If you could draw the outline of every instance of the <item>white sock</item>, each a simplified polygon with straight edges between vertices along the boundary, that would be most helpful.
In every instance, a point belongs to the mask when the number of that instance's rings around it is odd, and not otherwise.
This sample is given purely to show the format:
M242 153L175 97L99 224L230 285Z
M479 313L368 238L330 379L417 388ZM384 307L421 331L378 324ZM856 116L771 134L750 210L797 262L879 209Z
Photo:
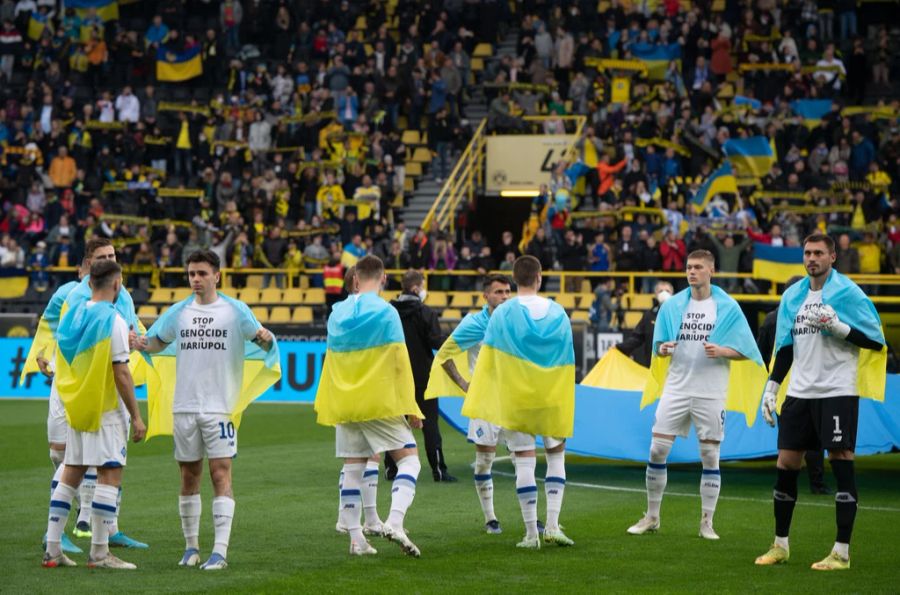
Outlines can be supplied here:
M480 500L481 506L485 519L485 523L496 519L493 502L493 483L491 470L493 461L496 455L495 452L486 452L476 451L474 475L475 487Z
M546 508L547 512L545 528L555 531L559 529L559 516L561 510L566 481L565 462L565 451L551 453L546 453L547 467L545 481Z
M123 490L120 485L117 492L116 503L117 513L115 517L112 521L109 526L109 535L112 536L119 532L118 523L118 519L119 513L121 509L121 505ZM91 467L87 470L90 471Z
M849 559L849 544L845 543L835 542L833 549L833 552L837 554L845 560Z
M213 553L217 553L224 558L227 558L227 553L235 508L235 500L226 496L221 496L213 498L212 507L214 526L214 542Z
M392 493L391 508L387 522L392 528L402 530L406 512L413 501L416 489L416 481L422 466L416 453L405 457L397 462L397 475L394 479Z
M344 474L343 467L339 475L339 500L338 513L340 517L340 515L342 508L342 504L340 498L341 492L343 488L344 476Z
M377 492L379 476L379 469L380 465L378 461L367 461L362 479L361 488L362 503L366 525L377 525L381 523L380 519L377 512Z
M55 470L59 468L63 464L65 456L65 450L58 450L50 448L49 451L49 457L53 465Z
M700 443L700 452L703 469L700 484L700 490L703 518L707 519L711 522L714 515L720 491L721 483L721 476L719 466L719 462L720 444Z
M538 536L537 523L537 505L538 497L535 476L536 458L518 455L515 459L517 493L526 530L526 538L534 538Z
M789 551L789 546L788 537L782 537L776 536L774 541L775 545L779 546Z
M199 549L199 532L200 520L202 512L202 503L200 494L183 496L179 496L179 508L183 532L187 549L192 548Z
M91 558L96 560L105 558L109 554L108 543L111 527L115 525L118 512L117 503L119 489L115 486L98 483L95 488L91 505L92 510L91 519L92 536L91 541Z
M90 467L85 474L79 487L78 495L80 506L77 522L83 522L90 523L91 515L91 505L97 481L97 471L95 467Z
M52 557L60 556L61 552L60 542L67 522L71 507L71 503L75 495L76 489L73 487L63 483L57 483L50 497L47 533L47 551Z
M360 543L364 541L360 520L362 504L362 499L360 486L366 465L362 463L344 464L342 472L343 477L340 499L341 503L340 520L347 530L351 538L351 542Z
M661 504L667 481L667 470L666 461L674 441L670 439L652 437L649 460L646 471L647 503L647 515L654 518L659 518Z
M65 467L64 465L59 465L55 470L54 474L51 481L50 490L50 496L52 500L54 491L61 480Z

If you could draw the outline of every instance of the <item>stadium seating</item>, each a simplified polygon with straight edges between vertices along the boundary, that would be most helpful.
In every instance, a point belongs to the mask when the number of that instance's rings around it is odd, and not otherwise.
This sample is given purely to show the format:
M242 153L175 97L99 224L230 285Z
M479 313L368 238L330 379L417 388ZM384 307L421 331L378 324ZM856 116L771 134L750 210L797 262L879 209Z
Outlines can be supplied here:
M307 324L313 322L313 309L307 306L298 306L293 308L291 322L299 324Z

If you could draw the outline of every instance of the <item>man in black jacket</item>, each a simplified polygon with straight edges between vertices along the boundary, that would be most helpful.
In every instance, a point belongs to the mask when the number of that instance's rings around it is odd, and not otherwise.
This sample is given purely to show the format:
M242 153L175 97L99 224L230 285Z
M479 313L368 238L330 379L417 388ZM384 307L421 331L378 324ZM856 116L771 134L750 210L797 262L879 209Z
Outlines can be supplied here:
M655 296L654 305L651 309L646 311L639 322L623 341L614 347L633 359L636 363L649 368L651 360L653 337L656 319L660 308L663 302L674 294L673 286L669 282L661 281L656 284L654 290Z
M402 294L391 303L400 315L414 378L417 404L425 416L423 428L426 455L433 472L434 481L457 481L448 473L442 450L442 440L439 427L438 399L425 400L424 395L434 357L433 350L440 348L443 342L438 315L423 303L426 295L424 276L419 271L411 270L405 273L402 280ZM388 478L392 475L391 463L386 460Z

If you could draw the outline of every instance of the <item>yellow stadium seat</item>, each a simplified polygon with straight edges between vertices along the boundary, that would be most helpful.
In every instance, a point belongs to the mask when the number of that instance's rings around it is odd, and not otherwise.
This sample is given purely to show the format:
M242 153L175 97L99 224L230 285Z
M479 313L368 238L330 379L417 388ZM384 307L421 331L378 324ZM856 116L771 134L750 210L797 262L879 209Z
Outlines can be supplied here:
M451 308L468 309L473 306L473 301L471 296L468 292L459 293L455 292L451 294L449 305Z
M476 45L476 46L472 54L473 57L477 57L481 58L490 57L493 55L493 49L490 43L480 43Z
M644 313L639 311L626 311L625 314L623 327L628 328L633 328L637 326L641 319Z
M592 304L595 298L593 293L581 293L577 295L579 302L579 307L584 309L588 309Z
M570 318L571 322L590 322L588 311L582 310L576 310L571 313Z
M577 307L576 302L576 298L575 294L566 293L564 294L559 294L557 297L556 302L560 305L567 310L573 310Z
M238 299L248 305L254 305L260 303L260 291L255 288L248 288L243 289L238 292Z
M593 288L592 288L590 280L586 279L585 278L582 282L581 289L580 293L593 293Z
M428 143L428 135L427 131L423 131L422 134L420 144L425 145L429 144Z
M226 288L220 288L219 291L222 294L233 299L237 299L238 290L230 287Z
M262 290L259 296L259 303L274 304L282 303L282 291L279 289L270 287Z
M447 305L447 295L442 292L435 291L433 292L428 292L426 297L425 304L426 305L433 308L445 308Z
M156 318L158 315L158 311L156 306L152 305L143 305L138 308L137 314L139 318L144 319Z
M470 309L469 312L471 314L478 314L481 312L481 308L477 308L475 309Z
M631 310L650 310L653 306L654 294L631 294L629 305Z
M401 138L401 142L406 145L411 146L422 144L422 141L420 133L418 130L409 129L404 131Z
M262 287L263 275L248 275L246 281L247 281L246 286L248 288L252 288L261 289Z
M301 289L305 289L309 288L310 284L309 276L304 274L299 277L300 287Z
M170 307L166 305L159 307L159 314L160 316L166 312L169 308Z
M303 290L299 288L293 288L284 290L282 298L282 303L289 305L297 305L303 303Z
M172 290L172 302L176 303L188 298L193 292L190 287L184 287L180 288L176 288Z
M305 289L303 303L307 305L325 305L325 293L323 288L311 288L306 290Z
M556 301L558 297L558 294L552 293L547 293L542 295L544 297L551 300Z
M408 162L405 166L405 171L406 179L418 177L422 175L423 171L422 164L418 162Z
M29 284L29 276L25 276L5 277L0 285L0 298L5 299L15 299L23 297L27 292Z
M157 304L169 304L173 301L171 300L172 294L171 289L163 288L158 288L153 290L150 296L149 302Z
M365 15L359 15L357 18L354 29L359 30L363 30L367 29L367 20Z
M299 323L301 324L313 322L313 309L307 306L298 306L293 309L293 314L291 320L294 323Z
M410 161L415 162L424 163L428 163L432 161L432 154L430 150L426 147L417 147L413 153L412 157ZM409 162L407 162L407 169L409 166Z
M285 306L277 306L272 308L269 317L269 323L287 323L291 321L291 311L289 307Z
M441 312L440 318L446 320L460 320L462 317L461 310L454 308L446 308Z
M408 176L404 178L404 192L410 193L415 191L415 183L413 178Z
M251 308L253 314L257 319L260 323L264 324L269 321L268 308L261 306L255 306Z
M470 61L470 67L473 72L479 72L484 70L484 60L481 58L475 58L473 57Z

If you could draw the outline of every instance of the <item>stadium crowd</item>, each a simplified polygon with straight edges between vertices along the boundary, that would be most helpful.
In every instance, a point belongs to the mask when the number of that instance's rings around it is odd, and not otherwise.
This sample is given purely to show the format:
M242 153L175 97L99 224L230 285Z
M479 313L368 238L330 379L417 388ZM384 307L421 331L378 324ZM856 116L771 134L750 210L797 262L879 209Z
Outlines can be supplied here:
M721 272L751 271L754 243L794 246L810 231L825 230L839 240L837 269L846 273L900 273L900 129L897 121L895 32L887 25L867 25L856 2L802 0L710 3L642 2L520 2L449 0L444 2L175 0L121 4L118 20L104 20L95 10L77 11L52 0L3 0L0 6L0 196L0 268L30 268L33 288L52 285L46 267L75 265L90 236L109 236L120 246L121 261L147 270L180 265L195 248L211 247L230 268L318 268L329 263L349 265L366 253L378 254L390 268L485 271L508 268L522 252L538 257L545 269L573 271L683 271L687 253L703 247L717 255ZM572 162L558 164L532 206L540 222L533 238L509 228L495 242L476 229L474 212L463 218L455 236L433 229L408 229L402 219L409 147L401 140L405 129L427 131L427 145L436 157L430 176L444 179L453 151L464 149L473 127L463 112L483 84L490 131L530 131L522 115L548 115L543 132L563 132L563 114L587 116L575 158L587 175L571 176ZM715 168L727 139L760 135L770 138L776 162L758 186L783 193L717 195L697 215L690 200ZM660 81L597 64L597 60L626 60L661 47L673 56ZM158 59L199 51L203 73L182 82L159 80ZM479 42L494 44L511 32L518 35L515 54L496 54L475 71L471 55ZM790 110L796 99L831 99L832 110L812 123ZM476 278L431 276L432 289L472 290ZM731 291L755 292L756 284L726 280ZM622 207L647 207L627 214ZM640 289L652 293L650 278ZM627 84L627 99L616 95Z

